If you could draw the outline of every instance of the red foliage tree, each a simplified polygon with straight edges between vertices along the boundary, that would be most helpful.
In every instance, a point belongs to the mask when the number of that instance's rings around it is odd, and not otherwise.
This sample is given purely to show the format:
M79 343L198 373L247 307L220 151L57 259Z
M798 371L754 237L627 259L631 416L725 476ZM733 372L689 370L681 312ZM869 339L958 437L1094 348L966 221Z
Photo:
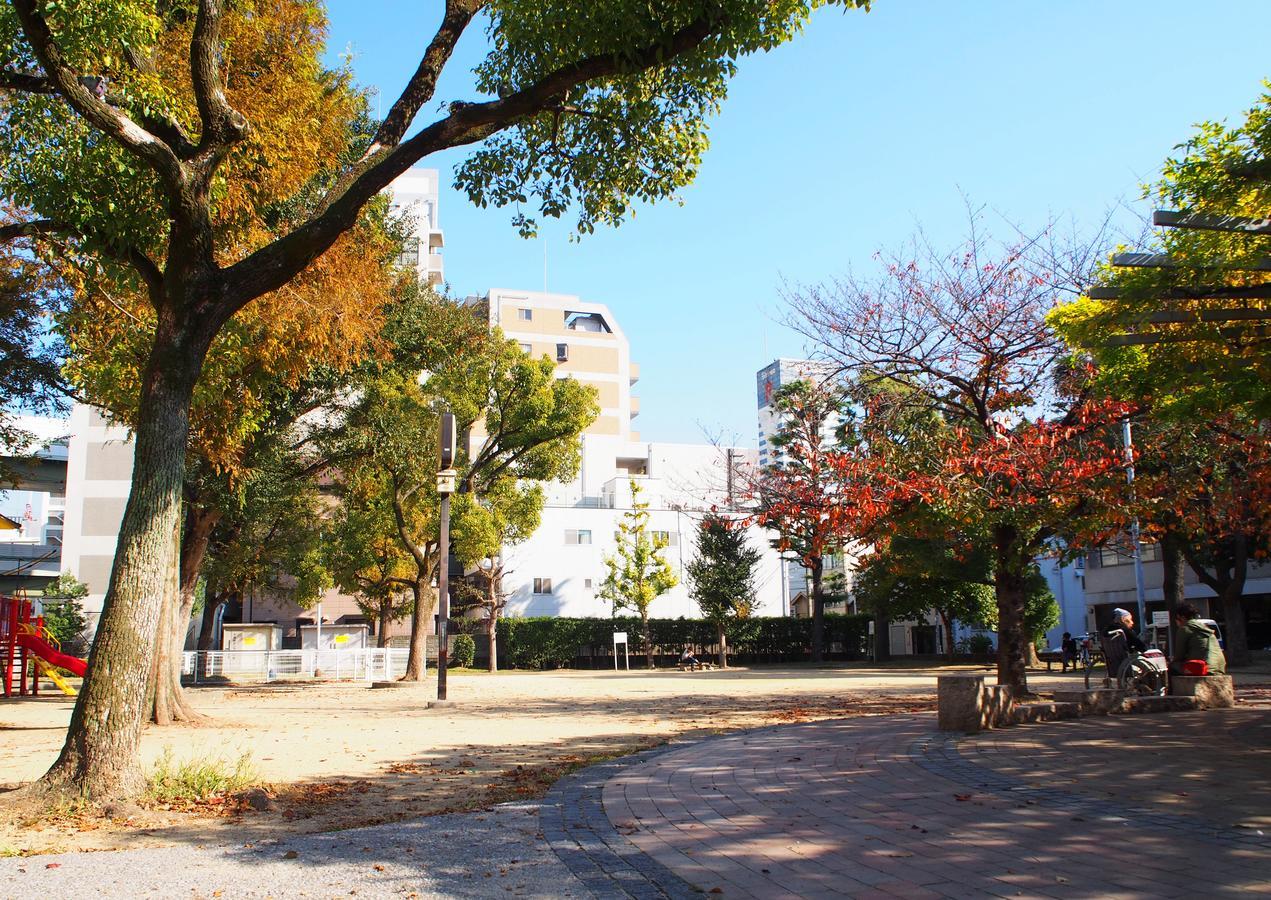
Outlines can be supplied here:
M927 521L992 546L999 622L998 679L1019 694L1027 693L1028 636L1024 627L1025 582L1039 551L1078 522L1097 528L1099 508L1120 490L1123 461L1110 426L1126 413L1125 405L1088 400L1079 378L1064 372L1065 347L1046 326L1045 315L1063 295L1078 290L1097 255L1088 245L1056 253L1047 232L1008 247L994 249L975 230L958 252L943 255L922 244L911 259L887 259L883 275L870 285L851 277L826 285L791 293L792 324L821 345L822 351L868 388L891 385L901 389L899 403L937 414L948 430L915 448L904 442L880 442L869 448L867 465L857 452L838 469L848 479L836 492L854 497L851 517L858 527L866 514L878 531L880 510L924 505L930 511Z

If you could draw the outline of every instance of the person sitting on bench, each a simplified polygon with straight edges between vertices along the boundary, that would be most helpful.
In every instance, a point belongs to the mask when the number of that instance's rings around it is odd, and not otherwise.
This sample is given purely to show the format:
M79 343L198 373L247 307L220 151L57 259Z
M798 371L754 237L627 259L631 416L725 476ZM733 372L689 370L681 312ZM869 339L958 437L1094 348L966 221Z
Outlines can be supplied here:
M1220 675L1225 673L1225 657L1217 635L1212 626L1202 621L1197 606L1185 601L1177 607L1174 615L1177 631L1175 652L1169 668L1172 673L1181 675L1200 674ZM1197 664L1203 662L1203 667Z
M680 658L679 664L680 668L687 667L693 672L698 668L702 667L702 663L696 658L688 648L685 648Z

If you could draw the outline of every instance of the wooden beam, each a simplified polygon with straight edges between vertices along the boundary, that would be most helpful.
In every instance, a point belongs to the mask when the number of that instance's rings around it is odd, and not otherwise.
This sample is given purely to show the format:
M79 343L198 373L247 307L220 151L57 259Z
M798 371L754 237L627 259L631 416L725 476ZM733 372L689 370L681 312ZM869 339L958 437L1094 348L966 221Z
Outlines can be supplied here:
M1271 283L1255 285L1202 287L1195 289L1173 288L1160 291L1151 299L1170 300L1254 299L1271 299ZM1089 298L1099 300L1114 300L1123 299L1120 290L1115 287L1093 287L1086 293Z
M1205 334L1194 334L1181 331L1111 335L1107 342L1107 346L1136 346L1166 343L1198 343L1234 340L1251 336L1264 339L1263 343L1271 344L1265 340L1270 333L1265 326L1253 326L1222 328L1213 333Z
M1261 257L1242 263L1217 262L1201 264L1190 264L1179 260L1166 254L1138 252L1114 254L1111 261L1113 266L1136 268L1176 268L1182 266L1209 269L1220 269L1236 271L1271 271L1271 257Z
M1119 317L1115 320L1123 323L1180 324L1187 323L1196 324L1240 321L1253 322L1271 321L1271 309L1216 309L1194 310L1167 309L1154 311L1138 317L1129 313Z
M1259 218L1240 216L1221 216L1166 210L1156 210L1153 214L1153 224L1157 226L1239 233L1271 235L1271 218Z

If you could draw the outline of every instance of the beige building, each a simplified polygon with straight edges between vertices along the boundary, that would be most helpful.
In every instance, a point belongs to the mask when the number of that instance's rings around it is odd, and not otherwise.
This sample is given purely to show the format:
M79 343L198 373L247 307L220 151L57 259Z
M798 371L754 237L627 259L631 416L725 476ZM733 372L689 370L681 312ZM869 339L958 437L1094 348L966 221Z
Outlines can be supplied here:
M508 338L517 341L524 351L537 357L545 355L556 362L559 377L570 376L597 389L601 414L585 433L613 437L625 441L639 441L639 433L632 428L633 421L639 414L639 398L632 395L630 388L639 381L639 367L631 362L629 343L609 309L605 305L581 301L578 296L492 288L484 297L469 298L465 303L484 310L492 326L498 326Z

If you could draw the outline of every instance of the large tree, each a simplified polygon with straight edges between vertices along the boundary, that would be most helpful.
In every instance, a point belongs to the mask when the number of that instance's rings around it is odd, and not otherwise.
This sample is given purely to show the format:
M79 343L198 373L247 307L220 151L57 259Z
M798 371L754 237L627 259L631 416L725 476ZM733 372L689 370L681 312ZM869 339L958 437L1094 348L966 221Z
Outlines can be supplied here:
M726 629L729 621L748 617L754 609L756 568L761 558L760 550L748 544L744 522L713 512L706 515L699 524L696 556L686 567L690 595L698 605L704 618L716 625L719 667L727 668L727 650Z
M855 468L842 469L850 476L839 492L853 498L870 491L901 507L928 506L962 535L984 535L992 551L998 619L998 679L1019 694L1027 693L1028 632L1023 618L1034 559L1061 530L1098 509L1097 497L1115 486L1122 461L1111 426L1123 412L1116 404L1091 402L1081 374L1063 369L1065 347L1047 326L1044 318L1060 297L1079 289L1095 252L1088 246L1051 254L1045 233L998 249L975 231L964 246L946 254L920 243L912 256L885 259L883 273L871 283L854 277L798 291L790 297L797 324L836 362L867 386L891 384L908 392L905 399L939 415L947 430L927 453L918 455L883 444L869 447L874 468L862 484Z
M435 606L432 584L439 563L439 502L435 485L438 421L443 406L454 414L458 433L469 436L457 459L459 495L452 508L456 538L494 527L485 519L495 513L524 524L510 481L540 482L573 478L580 460L579 435L599 413L594 389L568 378L557 378L555 364L546 358L533 359L486 322L479 309L450 302L427 291L393 311L386 331L387 359L354 381L357 396L335 431L330 452L339 462L343 504L376 535L396 534L396 545L383 544L384 559L375 563L378 568L405 570L391 577L412 593L411 643L405 679L416 680L423 676L425 643ZM341 566L344 587L358 589L348 566ZM489 555L488 548L468 562ZM465 517L474 520L465 532Z
M89 669L60 757L43 780L44 787L97 800L142 789L137 749L159 616L172 569L191 401L209 347L228 321L258 298L281 290L347 235L367 203L415 162L447 148L482 143L458 171L459 184L480 204L534 203L543 214L558 215L575 204L581 231L623 219L633 199L660 200L691 180L705 144L706 118L722 103L737 57L779 45L801 29L817 0L674 2L657 7L627 0L599 3L448 0L416 70L357 160L334 167L346 142L338 79L318 63L326 23L312 3L274 0L307 26L301 40L267 41L236 78L235 39L247 40L262 20L252 3L228 8L218 0L195 0L157 7L142 0L42 5L34 0L14 0L0 8L6 129L0 130L0 193L22 209L23 221L0 230L0 240L32 235L73 242L77 252L145 288L157 321L140 385L133 482ZM481 12L491 40L468 97L444 104L439 118L406 137L420 109L435 102L436 85L457 44ZM333 170L318 203L295 221L271 228L270 175L285 167L261 146L287 147L286 165ZM216 227L216 209L225 203L239 203L243 212L228 229ZM275 77L280 89L260 92L255 85Z

